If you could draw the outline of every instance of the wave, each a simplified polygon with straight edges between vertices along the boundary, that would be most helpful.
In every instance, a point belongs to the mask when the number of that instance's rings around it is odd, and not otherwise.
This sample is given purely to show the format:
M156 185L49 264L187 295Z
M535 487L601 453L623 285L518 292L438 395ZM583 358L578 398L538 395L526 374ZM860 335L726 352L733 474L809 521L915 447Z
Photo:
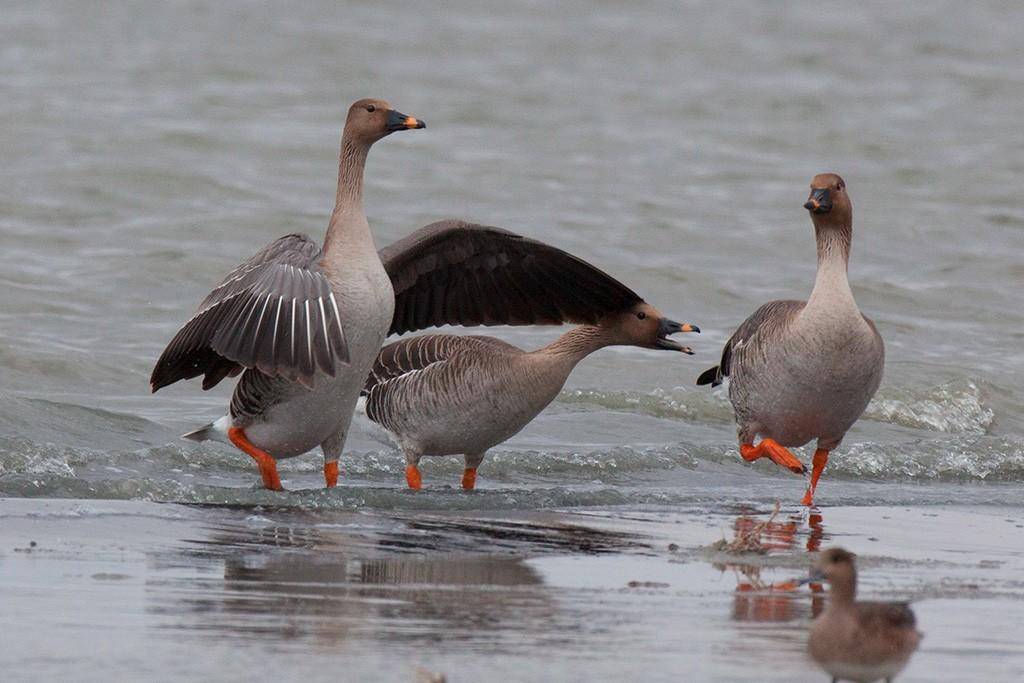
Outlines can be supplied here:
M935 386L920 388L886 387L879 392L866 409L863 419L915 429L953 434L988 434L995 423L995 411L987 404L984 390L979 382L969 379L949 381ZM558 398L559 403L569 405L590 405L623 412L631 412L657 417L703 423L731 423L734 416L723 387L712 391L696 392L677 388L673 390L656 389L650 392L623 392L580 389L563 391Z
M285 498L255 487L257 476L250 460L226 447L177 444L127 451L100 451L35 442L22 438L0 438L0 495L40 498L132 499L218 505L305 505L346 508L359 506L522 509L587 506L646 505L677 505L701 501L771 501L774 496L787 497L802 485L798 478L767 463L744 464L732 445L688 443L643 448L627 446L589 451L493 450L480 468L482 490L464 497L457 487L462 467L461 458L425 458L421 466L429 495L404 491L404 458L395 450L348 453L342 462L342 487L335 491L322 491L321 459L313 454L281 462L280 469L286 488L309 489L287 493ZM831 458L826 475L833 505L841 499L853 504L883 503L911 491L915 500L937 496L945 502L943 485L1013 484L1011 493L1019 500L1019 483L1024 481L1024 439L965 435L953 438L923 439L903 444L851 443ZM953 495L948 502L964 500Z

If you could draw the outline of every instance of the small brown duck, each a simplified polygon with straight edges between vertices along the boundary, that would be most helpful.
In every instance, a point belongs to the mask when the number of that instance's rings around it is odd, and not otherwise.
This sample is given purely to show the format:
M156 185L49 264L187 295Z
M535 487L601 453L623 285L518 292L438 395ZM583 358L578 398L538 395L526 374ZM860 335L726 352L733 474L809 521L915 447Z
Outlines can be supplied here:
M807 581L827 581L830 585L829 601L823 612L812 622L808 643L808 651L812 659L831 676L833 683L844 680L859 683L870 683L884 679L888 683L904 669L923 636L917 629L915 616L907 603L855 601L857 578L854 554L841 548L830 548L821 553Z
M842 177L830 172L813 177L810 195L803 207L809 211L815 229L818 269L813 289L807 301L779 300L764 304L742 323L725 345L720 363L701 374L696 384L717 386L730 376L729 395L737 422L741 456L749 462L764 457L796 473L806 473L806 468L787 447L798 447L817 439L810 482L802 502L813 506L815 490L831 451L838 447L847 431L862 414L880 384L884 363L884 344L872 321L860 313L846 276L852 237L852 204ZM759 436L763 438L756 446L753 442Z

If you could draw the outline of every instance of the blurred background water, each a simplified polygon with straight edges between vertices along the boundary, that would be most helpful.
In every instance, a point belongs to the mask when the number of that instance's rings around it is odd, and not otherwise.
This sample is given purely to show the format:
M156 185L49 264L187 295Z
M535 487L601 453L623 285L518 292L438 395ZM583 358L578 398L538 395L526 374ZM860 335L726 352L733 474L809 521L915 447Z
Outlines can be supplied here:
M380 2L262 3L137 2L111 7L86 3L4 2L0 39L0 495L240 503L268 502L249 459L224 447L181 443L176 435L224 413L230 386L203 394L195 382L148 394L148 372L166 342L218 278L262 245L292 230L321 237L333 202L339 132L349 102L376 95L429 123L425 131L390 138L373 148L367 172L367 212L380 247L435 219L456 216L505 227L564 247L622 279L666 313L702 327L692 358L633 349L602 350L579 367L559 401L519 436L496 450L481 469L481 497L467 498L447 489L406 497L400 455L361 418L342 463L343 490L293 495L293 501L318 506L526 508L796 498L803 486L787 473L740 463L725 393L692 386L737 324L764 300L807 296L815 269L812 229L802 205L811 176L830 169L845 176L856 208L851 280L859 303L886 339L888 360L881 392L831 463L818 497L822 503L920 502L1019 503L1024 471L1024 209L1019 180L1024 172L1024 39L1024 6L1018 3L618 3L447 2L431 11ZM319 488L319 455L309 455L281 467L289 488ZM456 485L460 463L431 459L423 465L427 486ZM549 342L558 329L497 330L501 337L529 348Z

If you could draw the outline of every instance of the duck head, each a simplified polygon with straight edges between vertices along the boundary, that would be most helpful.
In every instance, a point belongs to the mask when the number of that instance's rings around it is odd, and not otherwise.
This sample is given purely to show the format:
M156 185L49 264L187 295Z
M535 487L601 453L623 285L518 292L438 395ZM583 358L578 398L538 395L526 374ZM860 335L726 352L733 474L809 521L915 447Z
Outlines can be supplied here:
M830 585L834 599L841 601L852 601L856 590L856 579L857 575L855 563L856 555L842 548L834 547L825 550L819 555L809 575L805 582L827 581Z

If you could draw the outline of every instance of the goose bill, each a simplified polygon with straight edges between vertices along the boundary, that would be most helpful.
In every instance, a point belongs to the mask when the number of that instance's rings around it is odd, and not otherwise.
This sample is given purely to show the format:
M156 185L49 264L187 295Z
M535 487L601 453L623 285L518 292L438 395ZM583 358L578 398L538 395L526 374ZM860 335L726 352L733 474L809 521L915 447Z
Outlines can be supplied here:
M689 324L682 324L666 318L662 318L659 322L659 327L655 347L661 349L678 351L692 355L693 351L689 347L683 346L672 340L668 339L669 335L680 332L700 332L697 326Z
M412 129L422 129L426 127L423 121L401 113L395 110L390 110L388 113L387 125L386 127L389 132Z

